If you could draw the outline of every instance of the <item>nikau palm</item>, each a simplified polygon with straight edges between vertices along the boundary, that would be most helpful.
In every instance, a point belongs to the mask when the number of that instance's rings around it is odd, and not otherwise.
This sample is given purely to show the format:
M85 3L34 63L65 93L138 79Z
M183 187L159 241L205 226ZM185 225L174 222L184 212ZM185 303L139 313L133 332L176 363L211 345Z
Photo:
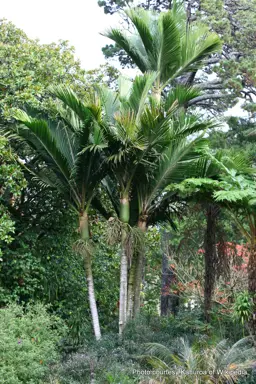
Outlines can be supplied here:
M193 81L189 81L190 78L194 79L196 72L203 64L205 58L219 50L221 46L220 38L215 34L210 32L204 25L188 25L184 6L179 2L174 2L172 10L161 14L143 10L142 8L126 10L126 14L133 28L132 32L126 33L118 29L112 28L105 35L114 41L119 47L123 49L142 73L153 71L157 74L153 83L151 104L154 98L156 105L161 107L161 96L165 90L164 112L169 114L173 107L187 107L189 102L201 94L199 90L189 86ZM172 197L163 193L164 189L168 182L175 180L175 168L178 164L179 169L183 159L182 152L186 159L185 151L181 150L182 145L187 145L185 139L178 149L172 144L171 148L161 148L159 154L163 151L162 155L166 162L160 160L158 164L160 175L159 181L157 173L149 173L144 168L145 180L141 176L140 172L137 181L137 186L133 193L137 194L138 208L137 226L145 232L150 215L156 219L158 213L168 209L168 199ZM134 315L139 309L139 300L143 252L138 252L130 271L129 286L128 314ZM156 183L150 194L150 184L153 180ZM175 161L168 169L168 163L172 164L170 157ZM175 163L176 155L179 160ZM200 131L199 126L196 131ZM155 215L153 213L155 207Z
M201 132L212 126L212 122L201 122L198 117L187 117L180 113L177 97L173 98L172 92L163 107L159 106L151 92L156 76L153 72L136 78L133 83L122 85L117 95L108 90L105 96L105 116L109 116L108 122L104 127L104 134L108 142L110 178L116 187L120 196L120 202L115 201L121 223L140 228L140 232L145 232L148 225L157 221L161 215L161 220L166 219L169 202L173 193L166 193L165 188L171 182L179 182L192 173L191 168L195 160L199 158L206 147L207 143L202 137L187 140L191 134ZM127 280L128 256L125 250L125 239L123 238L121 265L120 308L120 334L124 328L127 318L138 312L139 304L142 259L143 253L141 249L137 249L130 265L129 288L127 294ZM189 100L192 94L188 91L182 93L183 99ZM104 181L110 191L109 179ZM112 189L110 196L113 200L114 195Z
M138 173L136 176L136 181L134 191L137 201L137 212L138 218L137 225L145 232L149 226L157 222L170 221L175 213L175 202L177 198L173 192L168 190L168 186L173 183L178 183L185 179L188 175L195 175L196 170L195 168L197 160L202 157L207 147L207 141L201 136L194 139L190 138L191 133L199 133L208 128L212 127L214 123L210 121L200 122L199 118L191 117L181 117L177 118L174 114L172 122L169 127L169 136L168 141L159 148L159 155L154 167L149 168L146 163L144 171L147 176L147 181L142 179ZM129 312L134 316L138 313L140 306L140 290L142 271L142 266L143 252L139 252L137 258L137 265L133 265L135 272L132 268L133 278L130 283L133 299L130 299L130 305Z
M81 239L76 248L83 254L87 281L90 307L95 336L98 340L101 336L93 282L91 252L88 214L90 206L94 199L98 186L105 174L105 168L101 150L103 145L101 134L98 127L98 121L100 117L100 110L96 101L83 104L71 90L59 87L53 90L53 94L60 100L59 111L59 117L53 121L39 118L32 118L22 111L16 112L16 119L23 124L18 129L18 135L24 139L42 161L38 171L32 170L40 182L57 189L76 213L79 219L79 225L78 229Z

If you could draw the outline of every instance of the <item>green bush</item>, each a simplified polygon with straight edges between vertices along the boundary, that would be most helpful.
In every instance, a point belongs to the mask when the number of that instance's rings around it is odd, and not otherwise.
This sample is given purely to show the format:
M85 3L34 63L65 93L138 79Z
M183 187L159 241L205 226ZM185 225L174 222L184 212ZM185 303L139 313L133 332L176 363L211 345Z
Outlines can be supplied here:
M64 384L80 384L89 383L93 376L96 384L137 384L139 381L138 375L133 375L133 370L139 370L139 364L134 359L135 355L131 353L134 349L138 350L138 345L129 341L129 340L119 338L118 334L108 334L103 336L100 341L91 341L85 346L76 352L68 355L66 357L59 368L58 375L59 383Z
M59 356L57 344L65 330L65 328L58 318L50 316L43 305L39 304L28 306L26 310L21 306L13 304L5 308L0 309L0 384L39 384L47 377L50 371L50 366L55 364L58 360Z

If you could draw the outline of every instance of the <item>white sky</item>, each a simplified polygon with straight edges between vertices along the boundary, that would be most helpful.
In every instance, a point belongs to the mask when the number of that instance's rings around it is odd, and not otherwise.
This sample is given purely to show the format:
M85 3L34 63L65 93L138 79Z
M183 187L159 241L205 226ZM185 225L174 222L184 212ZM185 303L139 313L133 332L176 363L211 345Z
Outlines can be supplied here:
M0 0L0 18L5 18L13 23L24 31L31 39L39 38L42 43L49 43L56 42L61 39L64 40L69 40L70 44L74 46L76 50L76 55L80 60L84 69L93 69L104 63L104 57L100 49L111 40L99 35L109 27L119 23L117 16L105 15L103 9L99 7L96 0L34 0Z

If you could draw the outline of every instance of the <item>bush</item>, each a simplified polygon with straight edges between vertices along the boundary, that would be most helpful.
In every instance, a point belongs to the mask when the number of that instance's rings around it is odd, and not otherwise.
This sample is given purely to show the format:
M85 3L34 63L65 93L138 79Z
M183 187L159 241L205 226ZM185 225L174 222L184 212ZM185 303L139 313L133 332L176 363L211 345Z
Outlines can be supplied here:
M94 378L96 384L134 384L139 382L139 378L133 375L133 370L139 369L139 364L134 360L133 355L127 350L132 348L129 341L124 339L120 339L118 335L114 334L108 334L103 336L100 341L92 341L75 353L69 354L63 362L59 369L58 379L61 384L80 384L89 383ZM138 346L134 344L134 348L138 349Z
M13 304L5 308L0 309L0 382L3 384L38 384L47 377L50 371L50 366L56 363L59 357L57 345L65 328L58 318L50 316L43 305L40 304L29 306L26 310L21 306Z

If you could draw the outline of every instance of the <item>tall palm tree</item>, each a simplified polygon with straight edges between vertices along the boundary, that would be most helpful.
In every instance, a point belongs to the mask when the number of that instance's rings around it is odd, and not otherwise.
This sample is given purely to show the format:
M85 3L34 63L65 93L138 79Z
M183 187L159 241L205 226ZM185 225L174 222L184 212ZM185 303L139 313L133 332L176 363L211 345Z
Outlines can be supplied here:
M169 128L170 134L169 141L159 151L159 156L155 164L154 168L148 169L145 165L145 172L148 176L148 180L143 180L138 173L135 184L135 193L138 205L138 212L137 210L138 219L137 224L145 233L149 225L159 222L168 221L172 222L172 218L175 214L175 205L178 199L176 194L172 191L167 190L169 185L181 182L188 177L196 177L196 166L198 159L203 156L207 147L207 141L201 136L193 139L189 136L193 133L202 133L206 129L214 126L214 122L208 121L202 122L196 117L191 116L175 117L175 114ZM143 250L138 253L136 262L131 270L130 282L131 294L130 305L129 312L134 316L139 312L140 304L140 291L143 259L144 255Z
M185 90L181 89L170 92L163 106L159 106L155 99L150 92L150 88L154 84L156 74L152 73L142 77L137 77L131 87L121 87L121 97L118 102L116 97L108 91L105 115L110 117L109 121L105 128L105 136L109 144L109 157L112 171L111 178L121 198L119 203L108 180L104 182L108 187L110 197L115 200L119 217L122 222L139 228L141 232L145 232L148 225L152 224L158 220L164 220L168 215L168 209L169 203L173 197L173 192L168 193L164 190L170 182L179 182L189 175L193 175L191 169L193 161L199 158L206 145L206 141L201 137L187 140L191 134L201 132L212 126L212 122L204 122L193 116L188 117L179 112L180 105L194 96L195 90L191 89ZM121 272L120 301L120 333L122 333L128 315L132 315L134 311L135 300L137 309L139 306L141 273L143 252L138 249L131 264L129 282L129 293L127 299L127 255L123 249L121 267Z
M118 216L122 225L122 248L120 273L119 328L120 335L122 333L126 323L127 315L127 295L128 273L128 253L126 248L127 238L127 229L130 222L130 204L132 187L135 179L135 175L139 172L144 179L144 170L143 165L146 160L152 167L157 153L157 148L165 141L169 128L169 121L168 117L162 116L157 120L158 115L154 116L155 120L149 125L147 120L152 118L148 102L149 98L149 94L156 77L156 73L149 73L142 76L136 77L133 83L122 79L120 82L119 92L117 93L107 90L101 90L101 96L102 104L105 110L105 123L103 126L104 135L108 143L108 156L110 171L110 177L119 196L119 201L115 202ZM105 183L110 191L109 181L106 178ZM111 191L110 196L113 200L113 192Z
M168 86L175 86L179 77L181 83L191 83L190 78L194 78L197 71L202 65L205 58L219 50L221 47L221 42L218 36L214 33L210 32L206 26L197 24L189 25L187 22L187 17L184 5L177 1L173 5L172 10L158 14L141 8L129 9L125 11L133 30L128 33L120 29L112 28L104 34L111 39L121 48L122 48L142 73L153 71L158 73L154 83L154 93L157 101L160 101L162 91Z
M58 87L51 91L60 101L58 109L58 117L54 120L30 117L26 112L20 110L16 114L16 118L21 124L17 129L17 133L33 150L36 155L42 160L38 167L31 170L40 183L43 183L58 190L78 216L78 231L80 235L80 240L76 245L77 250L82 254L84 258L86 277L88 288L89 301L93 327L96 339L100 339L101 335L97 308L95 296L92 269L92 249L90 245L89 218L88 214L91 204L95 202L99 208L100 204L95 195L99 185L106 172L106 166L102 150L105 146L103 138L99 129L99 123L101 119L101 109L96 99L85 103L81 102L73 92L66 88Z
M220 39L216 34L212 33L203 25L188 25L187 20L187 16L183 5L179 2L174 2L172 10L159 14L145 10L141 8L127 10L126 14L133 28L132 32L127 33L121 30L113 28L108 31L105 35L116 43L119 47L123 49L143 74L149 71L153 71L157 74L153 84L152 96L153 96L157 105L161 104L161 96L166 89L169 96L165 96L165 112L174 105L186 108L189 102L201 94L197 89L188 87L195 76L197 71L203 64L203 60L220 49L221 45ZM127 312L132 313L131 306L135 307L132 298L137 302L135 313L139 307L139 298L143 252L137 254L137 261L138 269L131 268L130 279L129 307ZM141 211L138 227L145 231L146 226L144 221L148 214L145 214L149 204L145 203L146 207L140 209L144 210L144 215ZM158 208L159 203L159 199L155 196L156 205ZM168 207L167 199L164 200L165 207ZM148 184L148 179L142 183ZM137 293L130 293L135 289ZM142 194L142 190L138 193ZM139 200L143 200L140 196ZM153 198L154 194L150 196Z

